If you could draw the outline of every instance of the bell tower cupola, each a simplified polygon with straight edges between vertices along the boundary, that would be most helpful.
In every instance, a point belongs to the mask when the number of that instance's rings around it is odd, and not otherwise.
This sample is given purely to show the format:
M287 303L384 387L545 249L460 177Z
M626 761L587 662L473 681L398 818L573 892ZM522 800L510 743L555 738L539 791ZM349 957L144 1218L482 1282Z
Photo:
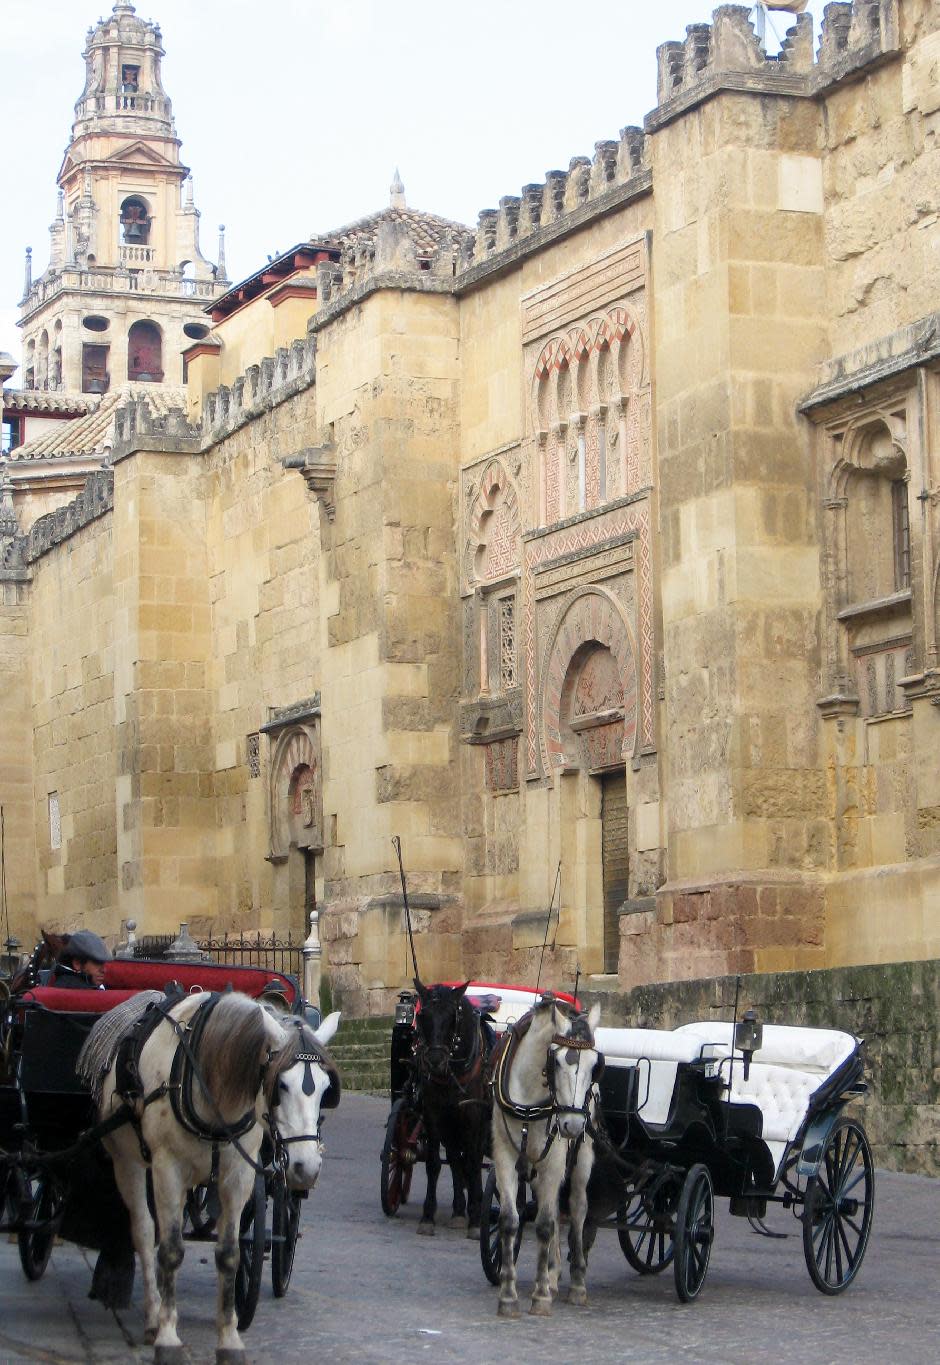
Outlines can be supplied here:
M110 14L88 30L84 49L85 81L76 106L71 137L57 178L59 190L47 269L29 283L21 307L27 382L36 387L98 394L125 382L182 383L182 351L209 331L204 309L227 286L223 268L204 257L199 246L199 220L189 168L183 164L170 101L162 82L163 38L158 24L138 17L134 4L118 0ZM45 361L54 348L55 364Z

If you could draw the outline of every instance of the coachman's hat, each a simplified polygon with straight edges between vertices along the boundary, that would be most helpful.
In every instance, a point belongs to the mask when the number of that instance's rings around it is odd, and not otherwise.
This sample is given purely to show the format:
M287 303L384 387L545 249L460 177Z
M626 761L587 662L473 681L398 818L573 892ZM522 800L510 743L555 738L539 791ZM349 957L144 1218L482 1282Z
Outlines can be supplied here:
M112 960L112 953L102 939L96 934L89 930L82 929L70 935L68 942L60 953L60 959L68 959L89 960L100 963Z

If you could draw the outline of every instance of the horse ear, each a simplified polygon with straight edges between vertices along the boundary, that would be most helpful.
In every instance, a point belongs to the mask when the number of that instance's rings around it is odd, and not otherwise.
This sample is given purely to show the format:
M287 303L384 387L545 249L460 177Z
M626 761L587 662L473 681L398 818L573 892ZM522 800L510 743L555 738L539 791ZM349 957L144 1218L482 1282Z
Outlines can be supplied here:
M341 1018L341 1011L334 1011L324 1019L319 1027L315 1032L314 1036L321 1045L326 1046L330 1041L336 1032Z
M588 1024L593 1035L600 1021L601 1008L599 1003L595 1003L591 1008L588 1015Z
M470 984L470 978L461 985L461 986L454 988L455 997L459 999L463 998Z
M428 988L424 986L417 975L413 979L415 987L423 1003L428 997L429 993Z

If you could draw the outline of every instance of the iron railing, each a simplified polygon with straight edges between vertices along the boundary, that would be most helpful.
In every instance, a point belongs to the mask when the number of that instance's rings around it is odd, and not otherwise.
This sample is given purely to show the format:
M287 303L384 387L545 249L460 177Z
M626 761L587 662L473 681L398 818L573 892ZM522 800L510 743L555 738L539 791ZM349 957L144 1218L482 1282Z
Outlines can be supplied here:
M198 947L216 962L234 965L259 966L271 971L283 972L303 980L303 942L294 938L290 932L286 937L254 935L242 932L197 940ZM140 958L164 958L177 935L166 934L143 936L134 944L134 956Z

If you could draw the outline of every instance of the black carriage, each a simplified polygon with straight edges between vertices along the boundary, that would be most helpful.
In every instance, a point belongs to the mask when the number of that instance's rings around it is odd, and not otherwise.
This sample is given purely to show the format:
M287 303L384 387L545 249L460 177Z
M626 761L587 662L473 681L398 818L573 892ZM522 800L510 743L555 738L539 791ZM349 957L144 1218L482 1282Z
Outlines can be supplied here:
M420 1096L414 1063L416 1009L418 1004L416 993L403 989L397 1001L391 1041L390 1076L391 1105L381 1155L381 1205L386 1216L393 1217L408 1200L415 1166L427 1162L427 1149ZM526 987L471 981L467 988L467 996L483 1014L494 1035L498 1036L516 1019L521 1017L537 1000L538 992ZM558 999L573 1005L575 997L559 994Z
M32 1281L43 1276L57 1235L101 1251L91 1293L113 1302L129 1295L133 1276L133 1251L128 1214L116 1186L111 1161L102 1144L91 1095L75 1071L82 1044L101 1015L140 990L161 989L175 981L184 991L238 989L258 999L266 996L318 1027L320 1011L305 1003L295 978L263 968L136 959L105 964L105 990L70 990L46 986L31 987L4 1002L0 1036L0 1230L16 1235L23 1272ZM267 1137L262 1148L263 1166L241 1220L236 1299L239 1330L250 1325L258 1302L266 1257L270 1256L274 1296L283 1296L290 1282L304 1193L288 1190L285 1173ZM187 1197L187 1238L213 1239L215 1191L201 1186Z
M857 1276L869 1240L874 1202L874 1175L871 1149L862 1123L845 1108L864 1094L862 1042L850 1035L829 1030L759 1025L751 1011L737 1024L707 1021L670 1031L598 1028L595 1041L605 1057L585 1236L602 1226L615 1229L627 1263L641 1275L657 1274L672 1265L677 1296L685 1303L696 1299L705 1282L713 1240L715 1198L729 1198L731 1214L747 1218L756 1233L779 1238L763 1221L770 1205L792 1211L799 1223L806 1265L814 1286L827 1295L842 1293ZM500 1258L498 1194L492 1172L484 1193L481 1250L484 1271L492 1283L499 1283ZM517 1194L524 1221L528 1204L522 1183Z

